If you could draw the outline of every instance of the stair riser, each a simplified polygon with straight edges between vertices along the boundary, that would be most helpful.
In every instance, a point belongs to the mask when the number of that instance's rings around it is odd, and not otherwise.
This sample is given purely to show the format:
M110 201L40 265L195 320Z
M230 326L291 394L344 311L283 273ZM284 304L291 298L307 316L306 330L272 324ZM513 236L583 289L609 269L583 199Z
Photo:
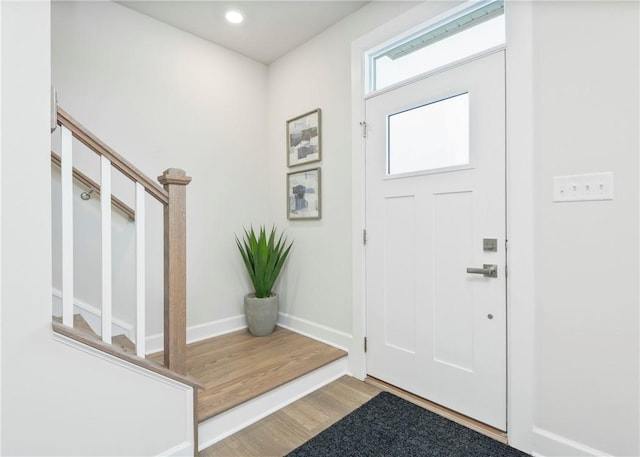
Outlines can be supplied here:
M199 444L200 451L256 422L278 410L339 378L348 372L347 357L343 357L256 398L200 423L198 428Z

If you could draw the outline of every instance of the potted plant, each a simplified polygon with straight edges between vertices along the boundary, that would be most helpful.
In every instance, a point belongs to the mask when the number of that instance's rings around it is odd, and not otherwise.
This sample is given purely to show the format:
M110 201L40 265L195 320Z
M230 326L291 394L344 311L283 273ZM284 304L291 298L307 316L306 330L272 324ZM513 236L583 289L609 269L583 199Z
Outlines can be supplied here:
M244 299L244 308L249 330L254 336L265 336L271 334L275 327L278 315L279 301L278 295L272 291L274 285L290 252L293 242L287 244L287 239L282 232L278 238L274 226L267 237L267 230L262 225L257 235L252 226L250 230L244 229L245 235L242 241L236 236L236 242L255 291L246 295Z

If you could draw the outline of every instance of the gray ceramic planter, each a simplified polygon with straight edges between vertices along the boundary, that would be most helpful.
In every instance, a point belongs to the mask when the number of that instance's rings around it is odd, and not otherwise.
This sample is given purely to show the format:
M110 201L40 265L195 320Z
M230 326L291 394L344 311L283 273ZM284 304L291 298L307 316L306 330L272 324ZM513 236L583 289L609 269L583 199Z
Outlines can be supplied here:
M245 295L244 304L245 313L249 330L252 335L257 336L266 336L272 333L275 327L278 315L279 303L279 298L277 294L264 298L256 298L254 293Z

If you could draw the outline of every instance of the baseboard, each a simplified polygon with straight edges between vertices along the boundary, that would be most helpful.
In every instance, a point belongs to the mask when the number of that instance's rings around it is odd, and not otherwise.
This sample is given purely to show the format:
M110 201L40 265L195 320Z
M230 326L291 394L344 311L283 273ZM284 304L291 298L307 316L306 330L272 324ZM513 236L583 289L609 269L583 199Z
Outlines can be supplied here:
M283 313L279 313L278 320L278 325L285 328L318 341L338 348L348 352L351 344L352 338L349 334L318 324ZM246 320L244 315L237 315L228 318L188 327L187 330L187 343L191 343L195 342L243 329L247 327ZM147 353L150 354L163 350L164 342L162 333L147 336L146 343Z
M610 457L610 454L593 448L565 437L556 434L544 429L537 427L533 427L534 443L532 456L541 457L553 457L557 456L570 457L583 457L587 456L600 457Z
M80 314L97 335L101 335L101 310L83 301L76 298L74 301L74 314ZM112 318L112 335L114 336L122 334L134 342L135 340L133 329L133 325L116 318ZM52 314L55 316L62 316L62 292L58 289L52 287Z
M339 378L347 373L348 364L346 358L344 357L250 401L229 410L199 424L198 434L199 438L199 452L204 449L254 423L280 409Z
M246 320L244 315L231 316L232 317L193 326L187 328L187 342L188 344L246 328L247 327ZM164 343L163 333L160 333L146 337L146 350L147 354L163 351Z
M278 320L278 325L282 327L311 338L318 341L338 348L348 352L352 342L352 335L303 319L283 313L279 313Z
M192 457L194 454L193 443L189 442L184 442L168 450L158 454L158 456L167 457Z

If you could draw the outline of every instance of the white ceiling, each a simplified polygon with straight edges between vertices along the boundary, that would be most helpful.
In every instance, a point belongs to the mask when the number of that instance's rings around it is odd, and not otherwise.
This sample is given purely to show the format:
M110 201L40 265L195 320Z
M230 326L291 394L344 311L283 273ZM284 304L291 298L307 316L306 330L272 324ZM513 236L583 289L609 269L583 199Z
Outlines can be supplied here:
M134 1L116 1L122 5L154 18L263 63L269 64L368 3L368 1L220 1L215 0L203 1L180 0L176 1ZM230 25L224 18L225 12L231 9L241 11L246 18L241 25Z

